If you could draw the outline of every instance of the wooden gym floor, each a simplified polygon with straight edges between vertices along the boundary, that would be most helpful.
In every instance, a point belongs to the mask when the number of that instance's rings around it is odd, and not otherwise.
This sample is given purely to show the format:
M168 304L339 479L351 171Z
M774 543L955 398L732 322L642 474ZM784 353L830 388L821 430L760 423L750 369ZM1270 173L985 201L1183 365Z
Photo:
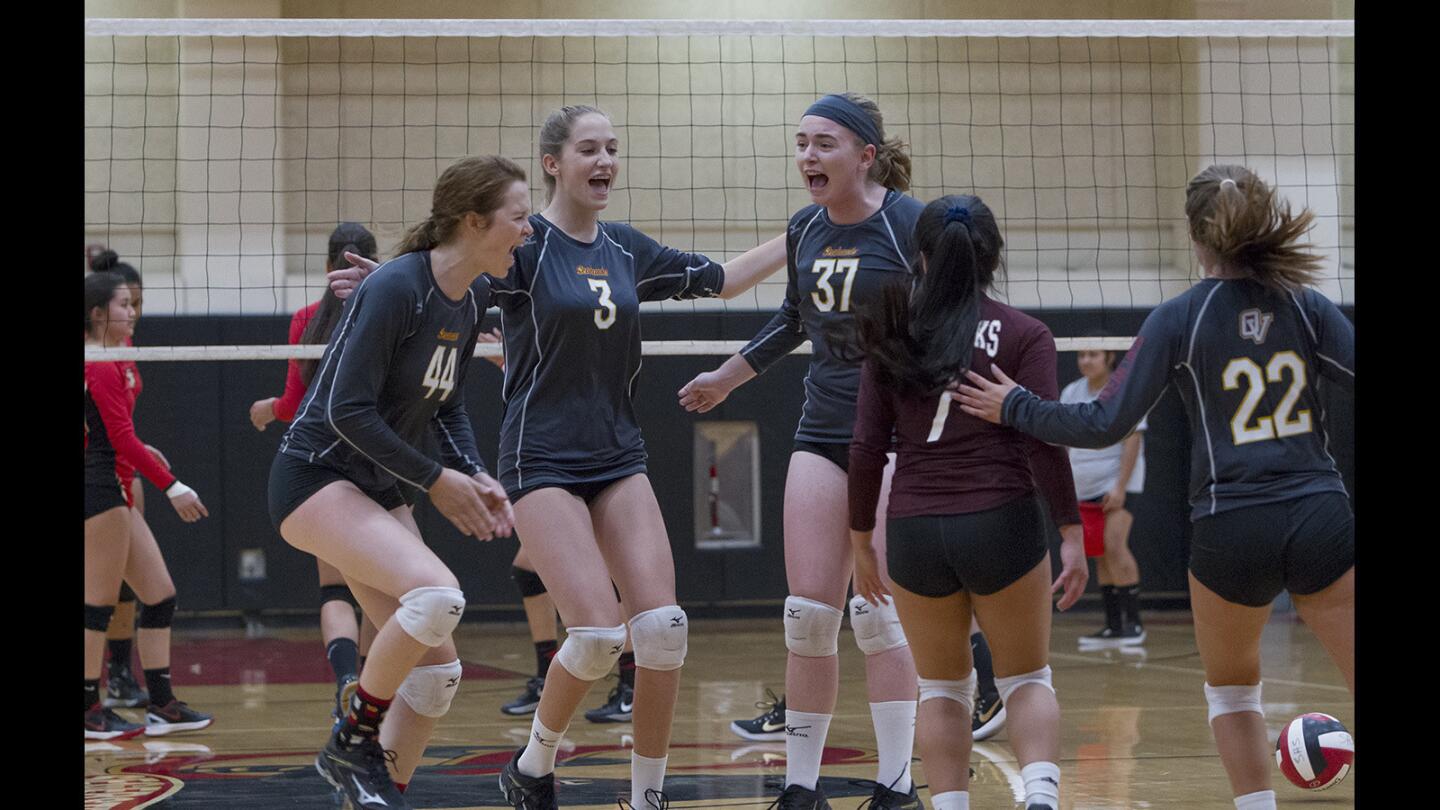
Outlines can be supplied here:
M200 631L176 632L172 670L179 697L217 717L214 726L198 732L115 743L85 744L85 806L96 810L274 808L333 810L338 806L311 763L328 730L334 687L316 629L286 629L248 640L241 632ZM1067 810L1146 808L1226 810L1234 805L1206 723L1201 670L1188 613L1151 613L1144 653L1078 652L1076 638L1097 628L1098 613L1057 616L1050 660L1062 711L1062 809ZM784 773L784 743L751 743L728 731L729 721L754 716L767 687L782 692L785 657L779 619L771 621L695 621L676 719L666 787L675 808L765 808L778 792ZM505 717L497 708L517 694L533 670L533 651L522 625L464 624L455 635L467 671L458 698L433 740L406 797L418 808L504 808L495 778L510 753L527 739L530 719ZM1312 635L1290 614L1276 614L1264 635L1265 707L1272 738L1285 721L1308 710L1333 714L1355 732L1352 696ZM836 810L855 809L870 793L847 780L875 778L876 757L860 656L847 629L841 637L841 692L822 770L822 787ZM577 711L557 773L562 808L616 808L615 795L628 795L630 725L592 725ZM976 809L1017 807L1018 768L1005 731L974 748L971 802ZM1354 774L1330 791L1309 793L1289 785L1276 769L1273 779L1281 807L1350 808L1355 805ZM614 680L597 683L581 710L602 704ZM915 777L924 786L924 765L916 762Z

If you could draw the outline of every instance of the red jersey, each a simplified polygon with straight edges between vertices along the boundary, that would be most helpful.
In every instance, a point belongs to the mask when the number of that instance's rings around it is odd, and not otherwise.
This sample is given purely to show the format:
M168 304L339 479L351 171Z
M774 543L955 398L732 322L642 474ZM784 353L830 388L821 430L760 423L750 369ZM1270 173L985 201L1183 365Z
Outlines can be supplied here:
M293 358L288 361L286 384L282 396L273 403L273 411L276 419L287 423L293 420L306 392L307 387L301 376L299 362ZM320 306L319 300L297 311L292 318L289 331L289 345L298 345L306 328Z
M1080 523L1071 469L1065 449L1038 441L1011 428L995 425L964 413L948 393L923 397L903 396L881 386L874 360L866 360L862 367L854 438L851 444L848 479L851 527L858 531L873 531L883 469L893 434L897 457L887 513L890 517L967 514L997 507L1040 489L1049 506L1050 516L1057 526ZM1045 399L1058 399L1056 350L1052 333L1041 322L1007 305L982 297L971 369L992 379L991 363L1006 371L1016 382Z
M85 363L86 419L85 451L88 466L92 459L110 456L117 475L128 492L130 479L137 470L163 491L177 479L148 450L135 434L133 423L133 413L136 397L141 387L139 375L134 363L129 361Z

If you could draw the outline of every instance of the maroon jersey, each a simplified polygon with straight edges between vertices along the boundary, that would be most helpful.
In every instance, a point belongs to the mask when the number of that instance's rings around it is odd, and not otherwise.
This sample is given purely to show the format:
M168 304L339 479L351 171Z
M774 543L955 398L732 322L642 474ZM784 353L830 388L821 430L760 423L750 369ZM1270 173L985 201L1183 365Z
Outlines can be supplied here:
M850 449L849 492L851 527L857 531L873 531L883 469L893 434L897 459L887 512L890 517L967 514L995 508L1040 489L1048 502L1050 515L1056 526L1080 523L1072 475L1066 450L964 413L948 393L923 397L903 396L881 385L873 359L867 359L862 367L855 431ZM1005 304L982 297L971 369L993 379L990 369L992 362L1033 393L1050 400L1058 399L1056 347L1051 332L1041 322Z

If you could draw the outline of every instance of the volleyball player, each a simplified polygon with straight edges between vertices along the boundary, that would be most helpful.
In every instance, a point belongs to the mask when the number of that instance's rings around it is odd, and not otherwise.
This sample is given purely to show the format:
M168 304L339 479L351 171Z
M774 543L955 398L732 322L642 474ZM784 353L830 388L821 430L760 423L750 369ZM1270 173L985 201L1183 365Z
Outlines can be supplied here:
M915 224L921 270L912 294L894 287L857 315L856 343L864 355L849 479L851 536L856 562L856 591L876 606L893 597L920 674L916 734L936 810L968 810L971 704L976 684L969 641L972 612L991 645L996 684L1007 709L1012 743L1021 767L1027 810L1058 810L1060 719L1048 664L1052 592L1064 588L1058 607L1064 611L1083 594L1087 573L1073 481L1064 450L955 412L945 386L966 369L993 361L1011 365L1040 396L1057 396L1055 344L1049 330L1037 320L987 297L999 265L1003 241L989 206L973 195L950 195L927 204ZM886 455L893 438L897 452L887 511L887 565L894 587L886 587L871 539ZM1038 486L1062 535L1060 576L1051 584L1046 525L1034 494Z
M362 283L346 306L305 397L272 465L269 493L271 518L286 542L337 567L378 629L348 711L317 758L317 769L357 807L407 808L402 793L437 722L447 713L463 670L450 636L464 613L464 596L454 575L423 542L407 505L419 490L463 533L484 541L509 532L514 519L504 489L484 471L464 406L463 386L490 289L479 277L506 275L516 249L530 233L528 191L523 170L503 157L473 157L451 164L437 180L430 216L407 233L393 258ZM415 448L431 429L438 435L443 465Z
M119 596L106 633L109 660L106 676L106 694L102 702L108 707L137 707L147 704L150 696L136 681L131 666L136 613L136 597L129 585L122 580ZM143 281L135 267L121 260L116 252L99 245L87 247L87 264L93 272L112 272L120 275L130 289L131 305L134 310L136 326L143 310ZM134 474L134 469L122 458L117 457L117 474L126 486L132 508L143 517L144 513L143 484ZM143 383L137 367L131 364L133 371L133 393L136 398L142 393ZM134 345L132 336L125 338L124 346Z
M170 631L176 603L174 586L154 538L142 517L130 507L131 490L116 470L120 457L166 492L181 518L190 523L209 514L194 491L176 479L163 455L139 440L132 425L137 375L132 361L85 363L85 657L86 739L122 739L144 733L154 736L203 728L213 722L210 715L194 710L173 695L169 673ZM123 579L130 582L140 600L138 645L148 689L149 703L144 727L128 723L100 703L99 681L105 634ZM85 345L118 348L132 334L135 316L129 284L117 273L97 272L85 278Z
M320 620L323 644L336 682L334 718L339 721L346 712L358 680L360 648L360 626L356 618L357 601L338 570L317 556L316 560L321 603ZM292 359L287 363L287 378L282 396L262 399L252 404L249 411L251 423L262 432L273 421L292 422L318 366L317 359ZM326 345L340 319L343 303L328 287L320 299L298 310L292 318L288 336L290 345ZM330 233L324 265L326 272L350 265L343 257L346 252L362 255L372 260L378 259L378 249L374 235L360 223L342 222Z
M499 460L501 479L514 502L517 533L529 559L545 583L568 632L550 667L527 745L505 765L499 783L508 803L523 810L556 808L554 769L558 747L574 712L594 681L606 676L622 652L628 631L635 649L634 740L630 805L641 808L665 806L663 783L680 670L687 650L688 619L676 602L673 558L661 514L646 473L646 453L631 399L641 364L640 301L740 295L783 264L783 241L779 236L722 266L703 256L663 246L627 224L600 221L620 170L619 143L608 116L594 107L571 105L550 114L539 132L541 162L549 195L547 208L530 219L536 234L519 250L510 276L492 280L505 346L506 374ZM332 275L332 288L348 286L358 274Z
M1143 417L1133 431L1120 443L1099 449L1069 448L1069 457L1082 510L1090 509L1099 514L1103 528L1093 543L1087 528L1086 555L1096 558L1096 571L1104 603L1106 624L1100 631L1078 638L1081 649L1112 647L1139 647L1146 639L1138 608L1139 570L1128 544L1134 516L1126 508L1128 494L1141 492L1145 473L1142 435L1147 426ZM1082 376L1062 389L1059 402L1070 404L1093 401L1108 383L1118 359L1113 351L1083 350L1077 353L1077 364Z
M821 759L839 687L837 639L853 565L847 535L845 490L860 363L837 357L825 332L848 329L855 311L892 285L908 290L914 256L913 231L922 203L903 194L909 187L910 161L899 138L885 139L882 116L875 102L850 93L825 96L812 104L800 121L795 140L795 161L814 202L791 217L787 233L788 286L781 310L744 349L715 371L701 374L680 390L680 402L687 410L705 412L809 338L814 347L805 381L806 397L786 480L784 514L786 573L790 592L786 602L786 785L779 800L781 809L829 807L818 782ZM866 660L867 688L880 760L871 805L874 809L922 807L910 773L917 694L915 667L893 606L872 607L857 595L850 603L852 628Z
M1128 434L1172 382L1178 388L1190 420L1192 437L1190 594L1198 646L1205 670L1209 721L1239 810L1268 810L1276 806L1261 694L1260 639L1275 596L1288 589L1298 614L1315 633L1354 693L1354 519L1326 435L1318 389L1322 382L1354 390L1354 327L1325 296L1311 288L1322 260L1298 242L1314 220L1308 209L1297 215L1253 171L1239 165L1211 165L1187 185L1185 207L1192 243L1206 277L1185 293L1160 305L1147 317L1132 347L1095 401L1076 405L1043 402L995 368L995 384L971 372L957 394L966 412L1025 431L1045 441L1083 447L1104 447Z

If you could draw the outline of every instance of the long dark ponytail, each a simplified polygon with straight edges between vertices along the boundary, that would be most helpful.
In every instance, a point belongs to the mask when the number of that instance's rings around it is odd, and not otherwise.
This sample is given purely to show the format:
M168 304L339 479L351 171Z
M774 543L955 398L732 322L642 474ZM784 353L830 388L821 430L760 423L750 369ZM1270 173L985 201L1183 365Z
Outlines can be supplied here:
M881 380L909 397L935 395L969 367L972 358L982 295L991 287L1000 264L1000 254L1003 243L994 215L985 203L973 195L947 195L928 204L917 219L914 237L925 264L908 294L902 285L889 285L874 304L860 307L856 312L854 341L863 355L875 358Z
M375 236L361 224L353 222L342 222L331 234L328 242L326 265L327 271L346 268L352 265L343 255L347 252L363 256L373 261L378 259L378 250ZM343 302L327 287L319 305L300 337L300 344L327 344L343 310ZM308 387L318 366L318 359L308 358L297 360L302 382Z

